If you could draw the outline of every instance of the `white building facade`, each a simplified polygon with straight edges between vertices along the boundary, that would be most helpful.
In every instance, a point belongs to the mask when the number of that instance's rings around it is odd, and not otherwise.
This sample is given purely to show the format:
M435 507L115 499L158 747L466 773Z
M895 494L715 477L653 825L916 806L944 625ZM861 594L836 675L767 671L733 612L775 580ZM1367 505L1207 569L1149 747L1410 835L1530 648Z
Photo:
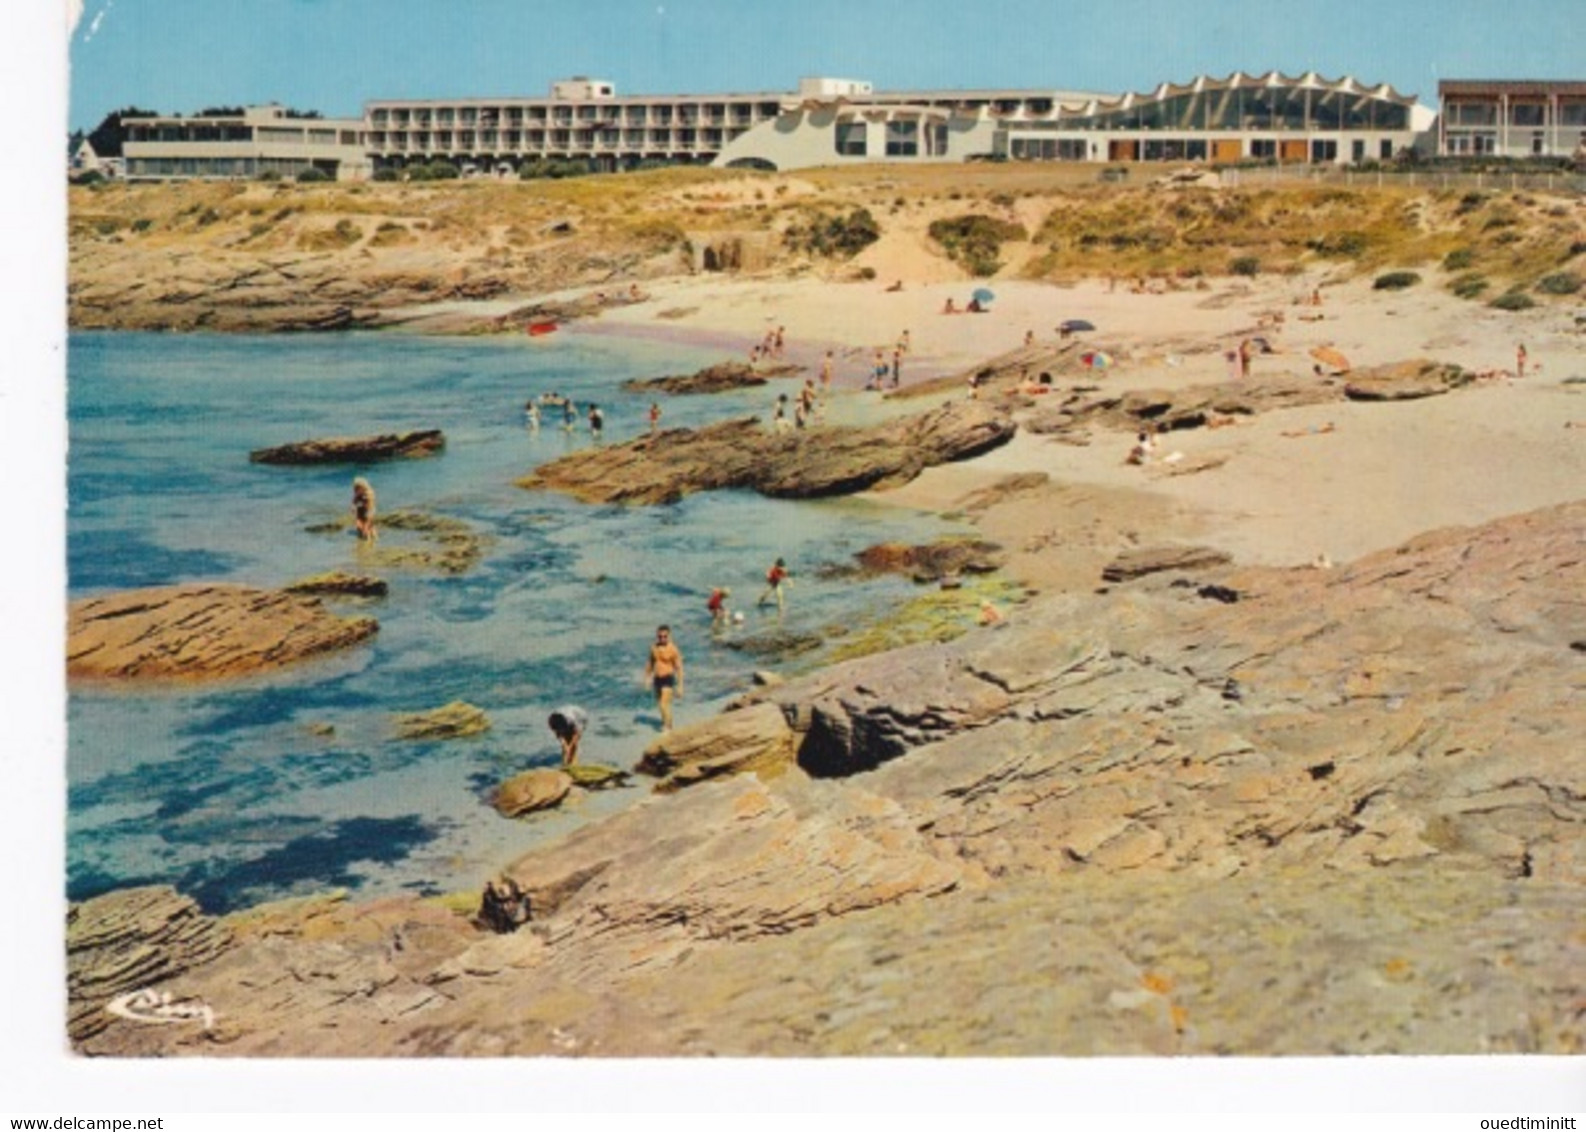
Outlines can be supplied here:
M1586 151L1586 82L1522 80L1451 80L1438 83L1441 108L1438 153L1449 156L1570 157Z
M281 106L245 107L234 113L124 119L123 155L126 180L203 179L252 179L267 174L293 178L311 168L337 180L365 180L373 170L364 139L363 120L294 116Z
M1164 84L1151 93L1116 96L1060 91L929 91L808 97L736 141L719 155L716 164L784 169L868 161L958 161L985 157L1017 161L1126 162L1155 160L1229 162L1270 160L1283 163L1344 164L1386 159L1425 142L1437 119L1433 111L1387 86L1365 86L1348 77L1330 81L1312 73L1293 78L1272 72L1264 75L1234 74L1220 79L1203 76L1185 84Z

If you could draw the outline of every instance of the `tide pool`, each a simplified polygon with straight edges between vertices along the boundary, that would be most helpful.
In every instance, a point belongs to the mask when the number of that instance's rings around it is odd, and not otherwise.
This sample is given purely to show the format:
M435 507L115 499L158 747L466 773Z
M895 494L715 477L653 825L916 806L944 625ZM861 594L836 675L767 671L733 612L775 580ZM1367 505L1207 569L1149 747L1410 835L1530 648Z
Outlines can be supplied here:
M537 339L424 339L388 333L252 337L94 333L71 336L68 360L68 585L72 599L126 588L210 580L273 588L324 571L374 572L391 583L387 599L326 601L334 611L379 619L372 643L266 676L187 687L74 687L68 699L68 895L75 900L134 883L172 883L214 912L339 885L366 894L474 889L518 851L648 795L647 786L576 797L563 810L514 822L497 817L485 797L503 777L559 758L545 718L561 702L581 703L593 718L580 759L630 766L659 724L640 673L656 624L669 621L686 659L688 696L677 705L679 724L710 715L763 664L726 642L775 630L830 636L880 617L913 592L907 581L824 581L816 571L880 540L927 540L951 529L939 520L853 501L787 503L740 492L707 493L664 508L599 507L513 486L532 467L592 441L587 429L525 428L523 402L551 389L603 407L608 445L645 431L650 397L620 391L625 379L689 372L724 358L719 351L587 335ZM366 552L350 532L311 531L346 516L353 474L372 480L382 514L415 509L463 522L483 541L479 564L461 575L360 564ZM284 468L250 464L250 450L318 437L434 429L446 431L447 450L436 458L353 467ZM392 732L395 715L438 707L459 699L485 709L493 727L482 737L444 742L400 741ZM659 399L665 428L767 411L780 383L768 391ZM785 618L751 608L767 567L780 554L795 572ZM711 636L704 600L716 585L730 586L748 621L725 638Z

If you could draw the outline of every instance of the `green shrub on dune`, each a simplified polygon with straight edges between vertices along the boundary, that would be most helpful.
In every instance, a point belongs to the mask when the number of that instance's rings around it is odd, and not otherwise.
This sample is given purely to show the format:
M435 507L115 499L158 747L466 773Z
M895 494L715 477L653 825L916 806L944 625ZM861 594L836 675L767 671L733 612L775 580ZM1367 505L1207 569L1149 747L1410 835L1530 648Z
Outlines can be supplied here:
M1398 271L1387 273L1377 277L1373 284L1373 290L1402 290L1418 284L1421 280L1421 276L1417 273L1412 271Z

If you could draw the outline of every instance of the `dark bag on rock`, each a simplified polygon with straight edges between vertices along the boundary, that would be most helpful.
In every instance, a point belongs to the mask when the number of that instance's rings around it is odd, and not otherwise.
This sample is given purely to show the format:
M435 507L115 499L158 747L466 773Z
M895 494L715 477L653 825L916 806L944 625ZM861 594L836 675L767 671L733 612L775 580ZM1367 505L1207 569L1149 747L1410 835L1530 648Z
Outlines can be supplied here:
M481 906L476 918L483 927L501 934L513 932L531 919L531 899L511 878L506 878L498 885L494 882L487 882L482 894Z

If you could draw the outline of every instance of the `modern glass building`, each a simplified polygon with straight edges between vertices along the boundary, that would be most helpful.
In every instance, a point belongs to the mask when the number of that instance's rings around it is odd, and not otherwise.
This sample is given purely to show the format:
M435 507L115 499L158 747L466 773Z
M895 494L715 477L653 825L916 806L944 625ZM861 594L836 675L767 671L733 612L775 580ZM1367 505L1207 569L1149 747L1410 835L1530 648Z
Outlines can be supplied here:
M866 160L959 160L980 156L1022 161L1235 161L1269 159L1282 162L1339 164L1386 158L1425 141L1436 120L1432 110L1385 85L1369 86L1347 77L1330 81L1311 72L1295 78L1271 71L1264 75L1203 76L1185 84L1164 84L1151 92L1116 96L1053 92L913 92L884 99L877 96L808 100L749 133L722 152L717 163L788 168Z

